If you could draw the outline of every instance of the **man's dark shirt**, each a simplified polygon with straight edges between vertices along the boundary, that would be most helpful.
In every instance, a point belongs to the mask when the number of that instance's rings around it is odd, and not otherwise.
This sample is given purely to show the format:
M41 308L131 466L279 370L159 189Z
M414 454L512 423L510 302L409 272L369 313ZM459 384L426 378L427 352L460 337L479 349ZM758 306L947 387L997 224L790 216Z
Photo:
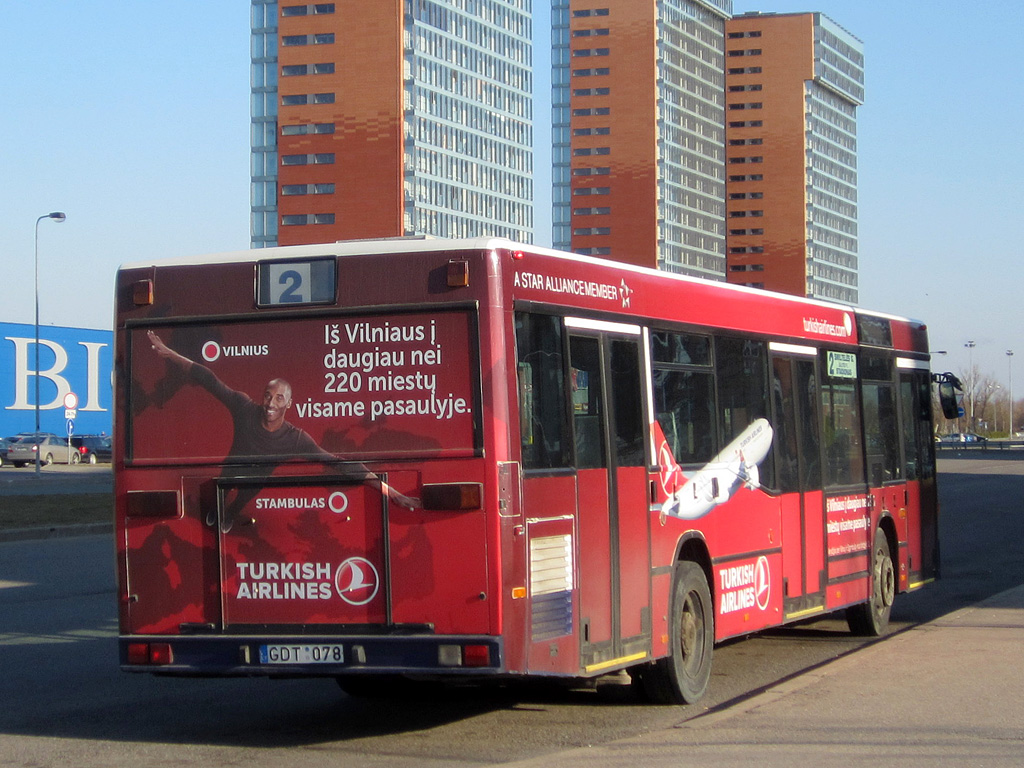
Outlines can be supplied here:
M234 438L227 458L258 456L278 457L284 459L294 456L313 457L322 460L338 460L335 456L325 451L303 430L285 421L276 431L269 431L263 425L263 408L243 393L231 389L221 382L211 370L194 362L189 371L191 381L207 390L226 406L230 413L234 424Z

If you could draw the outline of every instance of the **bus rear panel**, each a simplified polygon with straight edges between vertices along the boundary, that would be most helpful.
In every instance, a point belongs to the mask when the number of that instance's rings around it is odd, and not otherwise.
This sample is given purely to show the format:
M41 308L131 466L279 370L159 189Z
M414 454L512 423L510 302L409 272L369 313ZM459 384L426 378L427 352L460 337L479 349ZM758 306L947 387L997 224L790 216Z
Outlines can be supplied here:
M448 254L392 256L395 281L383 281L372 257L293 259L259 265L254 261L127 268L119 275L117 517L120 552L121 662L126 670L215 675L451 672L495 673L504 667L492 564L487 559L495 544L484 501L497 505L496 472L488 473L482 427L480 309L487 285L447 287ZM263 399L286 385L288 404L276 410ZM415 286L417 301L400 303L402 286Z

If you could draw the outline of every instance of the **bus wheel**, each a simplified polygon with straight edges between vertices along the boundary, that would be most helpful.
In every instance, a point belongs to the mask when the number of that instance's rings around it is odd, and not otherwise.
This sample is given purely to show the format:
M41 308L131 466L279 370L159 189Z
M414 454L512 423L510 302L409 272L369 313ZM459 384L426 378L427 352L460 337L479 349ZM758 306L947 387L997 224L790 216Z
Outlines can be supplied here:
M847 621L852 633L864 636L880 636L886 632L895 595L896 581L894 564L892 560L888 538L880 528L876 532L872 551L871 596L868 601L847 609Z
M685 561L677 564L674 577L669 632L670 654L637 672L645 692L650 700L660 704L691 704L697 702L705 693L710 677L714 642L713 609L709 587L703 569L695 563Z

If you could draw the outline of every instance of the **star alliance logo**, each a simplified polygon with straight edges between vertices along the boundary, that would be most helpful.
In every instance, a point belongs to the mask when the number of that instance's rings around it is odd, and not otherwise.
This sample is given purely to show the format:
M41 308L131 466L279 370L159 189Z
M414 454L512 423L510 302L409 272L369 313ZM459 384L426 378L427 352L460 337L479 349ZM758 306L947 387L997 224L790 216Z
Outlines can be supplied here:
M633 290L629 288L624 279L620 283L620 291L622 299L622 308L630 308L630 302Z

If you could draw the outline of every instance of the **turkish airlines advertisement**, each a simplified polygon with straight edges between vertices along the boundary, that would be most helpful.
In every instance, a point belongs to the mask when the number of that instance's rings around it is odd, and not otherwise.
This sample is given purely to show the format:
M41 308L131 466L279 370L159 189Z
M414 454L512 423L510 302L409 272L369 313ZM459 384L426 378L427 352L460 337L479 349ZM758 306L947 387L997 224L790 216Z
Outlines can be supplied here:
M393 456L471 455L475 447L476 401L471 317L465 311L335 318L308 318L132 329L128 459L226 463L279 463L296 458L328 461Z
M223 606L226 624L283 623L381 623L385 622L383 529L380 494L363 484L296 486L226 489L225 506L240 506L229 530L221 532ZM241 506L231 499L237 493Z

